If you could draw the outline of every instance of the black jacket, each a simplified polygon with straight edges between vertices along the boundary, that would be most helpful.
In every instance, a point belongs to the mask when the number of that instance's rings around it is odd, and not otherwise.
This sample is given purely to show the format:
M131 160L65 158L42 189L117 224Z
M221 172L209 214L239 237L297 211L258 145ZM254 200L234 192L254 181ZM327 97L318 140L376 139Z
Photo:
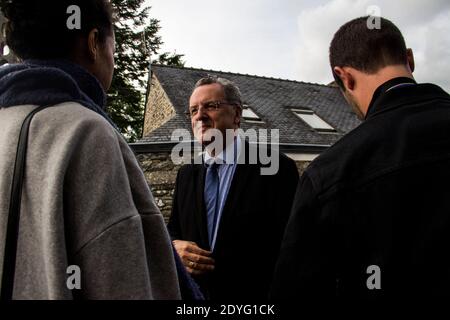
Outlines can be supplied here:
M212 256L216 262L215 269L209 276L195 277L207 299L218 300L238 300L257 301L267 299L276 261L298 181L298 172L294 161L280 153L279 171L276 175L268 176L261 175L261 164L238 164L230 188L223 211L215 247ZM209 250L206 222L206 212L204 202L205 169L203 165L185 165L179 171L176 183L172 213L168 226L172 238L196 242L201 248ZM248 148L255 148L245 143L245 156L249 155Z
M440 88L431 84L410 85L386 90L406 79L394 79L381 86L376 92L365 121L310 164L300 181L278 262L271 297L278 299L294 299L307 296L333 297L337 295L372 298L383 297L400 297L419 294L444 294L450 289L450 96ZM374 265L380 268L381 289L368 290L367 281L375 273L367 268Z

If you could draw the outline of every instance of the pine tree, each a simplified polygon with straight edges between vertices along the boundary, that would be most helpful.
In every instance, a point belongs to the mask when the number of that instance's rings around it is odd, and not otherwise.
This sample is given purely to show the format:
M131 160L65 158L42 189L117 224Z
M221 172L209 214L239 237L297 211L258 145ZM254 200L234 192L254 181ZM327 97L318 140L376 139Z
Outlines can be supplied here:
M161 38L158 34L160 27L159 20L149 17L150 8L144 4L144 0L112 0L116 13L115 33L116 39L115 71L113 81L108 96L108 112L123 134L131 142L141 137L144 116L146 87L148 79L148 74L150 59L160 64L184 66L181 54L167 52L160 54L160 48L163 43Z

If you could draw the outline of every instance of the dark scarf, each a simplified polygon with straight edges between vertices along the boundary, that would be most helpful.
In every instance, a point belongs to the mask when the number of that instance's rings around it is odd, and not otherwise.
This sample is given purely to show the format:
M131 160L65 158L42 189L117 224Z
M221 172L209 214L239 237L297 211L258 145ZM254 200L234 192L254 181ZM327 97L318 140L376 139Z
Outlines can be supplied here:
M64 60L27 60L22 63L16 64L6 65L0 68L0 108L4 108L21 105L54 105L66 102L76 102L104 117L112 125L117 129L115 125L105 112L105 107L106 95L102 87L97 79L82 67L74 63Z

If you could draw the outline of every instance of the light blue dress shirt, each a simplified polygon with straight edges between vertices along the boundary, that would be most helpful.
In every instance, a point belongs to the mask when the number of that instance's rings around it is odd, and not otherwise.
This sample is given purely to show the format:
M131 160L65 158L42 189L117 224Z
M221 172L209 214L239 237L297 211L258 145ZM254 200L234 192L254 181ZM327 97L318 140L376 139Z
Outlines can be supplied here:
M219 163L218 171L219 179L219 201L218 199L219 206L218 215L216 225L214 229L215 231L212 240L211 251L214 249L218 232L220 225L221 218L224 206L226 202L227 197L234 175L241 150L242 140L241 142L241 137L237 135L232 145L228 146L219 154L214 158L205 151L204 154L204 159L205 163L209 165L213 162Z

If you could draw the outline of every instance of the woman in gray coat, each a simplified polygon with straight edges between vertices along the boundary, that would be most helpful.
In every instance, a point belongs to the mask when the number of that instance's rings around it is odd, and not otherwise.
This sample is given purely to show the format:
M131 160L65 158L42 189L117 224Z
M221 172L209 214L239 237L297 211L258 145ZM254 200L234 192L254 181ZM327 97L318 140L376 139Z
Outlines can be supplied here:
M39 106L49 106L34 115L29 128L18 228L17 246L13 278L2 281L13 283L12 299L72 299L77 296L86 299L180 299L180 291L173 252L163 219L155 203L142 171L126 142L105 113L105 92L110 86L113 74L115 41L111 6L108 0L80 0L36 1L2 1L2 10L8 20L6 28L7 44L23 62L0 67L0 231L0 267L6 261L4 252L11 198L11 189L20 130L24 119ZM77 19L77 12L81 13L79 26L69 19Z

